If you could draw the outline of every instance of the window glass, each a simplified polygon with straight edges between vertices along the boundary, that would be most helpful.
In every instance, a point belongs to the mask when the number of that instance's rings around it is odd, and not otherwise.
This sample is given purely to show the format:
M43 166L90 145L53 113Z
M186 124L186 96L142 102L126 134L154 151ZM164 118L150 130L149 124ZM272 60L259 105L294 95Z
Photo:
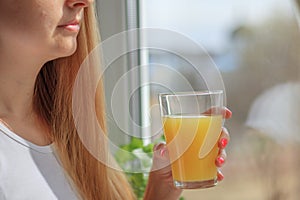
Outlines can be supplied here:
M299 155L300 129L300 86L299 82L300 68L300 34L297 20L298 12L297 5L294 1L280 0L254 0L250 1L230 0L225 1L213 0L208 1L200 0L181 1L173 0L142 0L142 7L141 24L142 28L151 28L157 31L161 31L161 37L156 36L154 32L148 32L143 36L143 41L153 48L148 48L148 71L150 86L150 100L152 116L151 133L161 132L159 121L159 111L157 107L157 95L161 92L169 92L208 89L207 81L208 77L198 72L197 67L206 66L211 69L215 67L221 73L227 97L227 106L233 113L233 117L225 122L225 126L231 131L231 142L227 149L228 159L226 166L222 169L225 176L225 181L213 189L189 191L185 191L183 196L188 200L197 199L241 199L245 200L262 199L297 199L300 187L299 174L300 159ZM186 58L195 59L200 66L196 66ZM189 42L198 44L199 49L192 47ZM163 37L163 32L170 37Z

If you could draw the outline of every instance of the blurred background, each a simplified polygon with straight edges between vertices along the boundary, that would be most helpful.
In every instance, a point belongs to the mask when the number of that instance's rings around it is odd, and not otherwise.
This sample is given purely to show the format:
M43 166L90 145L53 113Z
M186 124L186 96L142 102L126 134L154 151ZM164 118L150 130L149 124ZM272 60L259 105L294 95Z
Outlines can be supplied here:
M212 0L208 1L200 0L181 1L177 0L137 0L133 1L109 0L101 0L97 2L100 27L103 41L110 39L116 34L137 28L151 28L167 30L185 37L199 45L203 51L197 51L179 40L168 40L143 32L126 32L126 38L112 48L126 47L128 51L110 63L104 74L106 91L107 111L110 137L114 145L113 149L131 142L133 137L143 139L145 146L161 135L160 115L157 106L157 96L159 92L207 89L206 80L185 57L199 58L201 65L218 69L222 77L227 97L227 106L233 113L233 117L225 122L225 126L230 130L231 140L227 150L228 157L226 165L222 169L226 179L216 187L209 189L184 191L183 196L186 200L206 199L211 200L219 199L226 200L294 200L299 199L300 189L299 171L300 167L300 105L300 36L298 20L299 3L295 0L256 0L248 1L230 0L224 1ZM163 45L166 49L153 48L139 49L144 44ZM114 119L113 111L117 107L123 121L119 122ZM187 87L178 80L178 74L189 82ZM117 95L114 91L116 86L121 88ZM104 57L109 50L104 49ZM120 87L120 79L125 80Z

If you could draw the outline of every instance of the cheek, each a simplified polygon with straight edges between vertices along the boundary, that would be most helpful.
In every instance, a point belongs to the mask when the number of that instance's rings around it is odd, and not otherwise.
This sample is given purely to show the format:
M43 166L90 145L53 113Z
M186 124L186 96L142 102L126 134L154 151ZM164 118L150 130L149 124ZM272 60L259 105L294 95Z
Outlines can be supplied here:
M45 37L47 33L50 34L51 30L56 27L56 22L59 14L55 13L53 8L51 12L47 12L40 7L40 5L32 5L29 3L34 1L27 1L22 0L20 4L15 4L18 6L9 6L5 8L2 7L0 10L0 25L1 29L0 36L5 37L5 39L12 38L16 40L25 40L30 41L38 38L38 36ZM56 17L51 17L51 13Z
M6 47L10 46L14 46L17 48L23 47L23 48L33 43L37 34L38 34L34 24L32 23L31 18L27 15L23 15L21 11L20 13L10 13L9 15L3 16L5 17L0 16L0 25L1 29L0 34L1 45L5 45Z
M62 5L55 3L57 1L53 0L49 1L42 0L42 1L39 5L38 4L36 9L40 11L36 14L34 21L40 26L39 28L45 31L50 32L53 34L63 15L63 3Z
M7 46L12 46L16 49L26 49L26 51L35 54L41 53L49 59L54 58L67 56L74 53L77 47L76 36L67 36L57 30L57 26L60 22L64 13L64 1L50 0L52 1L42 0L19 0L15 3L10 3L10 5L6 5L9 0L0 0L0 25L1 29L0 34L0 44Z
M16 31L21 30L25 32L29 30L33 27L34 22L38 23L39 16L40 10L38 9L36 4L33 3L36 1L13 0L15 1L4 0L4 6L2 2L1 4L0 2L0 21L1 29L5 31L7 30Z
M57 25L61 19L62 13L62 6L54 3L58 1L47 1L43 0L39 2L36 0L34 5L29 3L34 1L23 0L16 6L7 5L3 5L3 0L0 0L0 25L1 29L0 34L0 44L9 47L13 47L17 49L26 49L27 52L38 53L42 53L47 54L52 47L56 45L53 41ZM1 6L7 6L5 9Z

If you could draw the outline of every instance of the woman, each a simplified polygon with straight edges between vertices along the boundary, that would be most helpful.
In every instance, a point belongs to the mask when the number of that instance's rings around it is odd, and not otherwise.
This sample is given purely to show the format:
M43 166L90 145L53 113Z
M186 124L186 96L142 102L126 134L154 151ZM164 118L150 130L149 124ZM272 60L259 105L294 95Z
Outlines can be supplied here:
M21 199L44 199L84 199L88 200L111 199L135 199L134 195L123 174L106 166L103 162L99 162L84 146L76 128L72 113L72 90L80 65L88 54L99 42L96 26L96 20L92 0L57 0L53 1L33 0L0 0L0 7L0 112L0 199L14 200ZM180 195L181 191L174 188L169 182L171 175L170 167L150 173L149 183L144 199L177 199ZM99 123L104 131L105 126L102 85L98 85L96 99L96 111ZM164 162L168 159L164 145L157 145L155 149L154 164ZM221 166L225 159L224 148L228 140L228 133L224 130L219 145L222 149L219 156L216 160L216 165ZM95 140L102 154L107 155L107 150L105 142ZM225 112L230 116L230 111ZM90 119L86 119L87 125ZM222 174L218 178L222 180Z

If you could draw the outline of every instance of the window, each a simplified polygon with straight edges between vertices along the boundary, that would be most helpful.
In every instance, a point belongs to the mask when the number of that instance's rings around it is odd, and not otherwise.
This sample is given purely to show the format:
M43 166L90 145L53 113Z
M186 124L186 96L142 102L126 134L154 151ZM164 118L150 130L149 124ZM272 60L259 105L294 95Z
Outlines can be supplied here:
M154 49L149 50L149 80L158 83L170 83L174 90L185 91L191 89L178 82L178 74L186 78L195 90L206 88L206 77L201 76L193 71L193 66L182 57L192 56L204 61L200 64L213 68L215 64L222 75L226 90L227 98L227 105L233 112L233 118L225 122L231 133L231 142L227 150L228 156L228 162L223 170L226 177L225 183L221 184L213 190L187 191L183 195L188 199L218 199L296 199L299 192L300 181L294 178L298 173L300 160L297 155L299 151L300 131L299 121L300 117L299 97L300 89L299 79L300 71L300 34L297 22L297 4L293 1L269 0L240 1L236 0L219 1L215 0L208 1L194 0L189 1L153 0L149 1L143 0L143 27L170 31L174 34L182 35L197 43L207 51L197 52L191 46L176 40L162 41L157 37L148 34L146 39L151 43L155 44L164 42L168 50ZM155 106L158 93L170 90L161 84L151 85L151 104ZM168 66L177 72L163 71L158 65ZM184 56L173 55L174 50ZM213 64L208 58L212 58Z
M105 80L108 121L111 139L116 146L130 141L131 136L143 138L146 145L162 134L156 95L161 92L172 91L200 90L212 87L222 87L226 88L227 105L233 112L233 117L224 123L231 133L231 142L227 149L228 163L222 169L226 177L225 181L213 190L205 190L185 191L183 195L187 200L202 198L207 199L285 199L298 199L300 182L297 178L300 160L299 155L300 129L299 125L300 117L300 88L299 84L300 66L300 42L298 1L266 0L241 1L237 0L220 1L216 0L205 1L201 0L180 1L176 0L146 0L134 1L100 0L98 4L102 39L105 41L117 35L123 38L111 49L104 49L104 52L124 48L128 50L112 62L105 72ZM197 69L204 66L205 69L214 69L201 74ZM114 119L112 107L120 114L118 119ZM220 83L218 78L219 72L223 78ZM192 61L198 61L196 66ZM215 86L213 80L218 80Z

